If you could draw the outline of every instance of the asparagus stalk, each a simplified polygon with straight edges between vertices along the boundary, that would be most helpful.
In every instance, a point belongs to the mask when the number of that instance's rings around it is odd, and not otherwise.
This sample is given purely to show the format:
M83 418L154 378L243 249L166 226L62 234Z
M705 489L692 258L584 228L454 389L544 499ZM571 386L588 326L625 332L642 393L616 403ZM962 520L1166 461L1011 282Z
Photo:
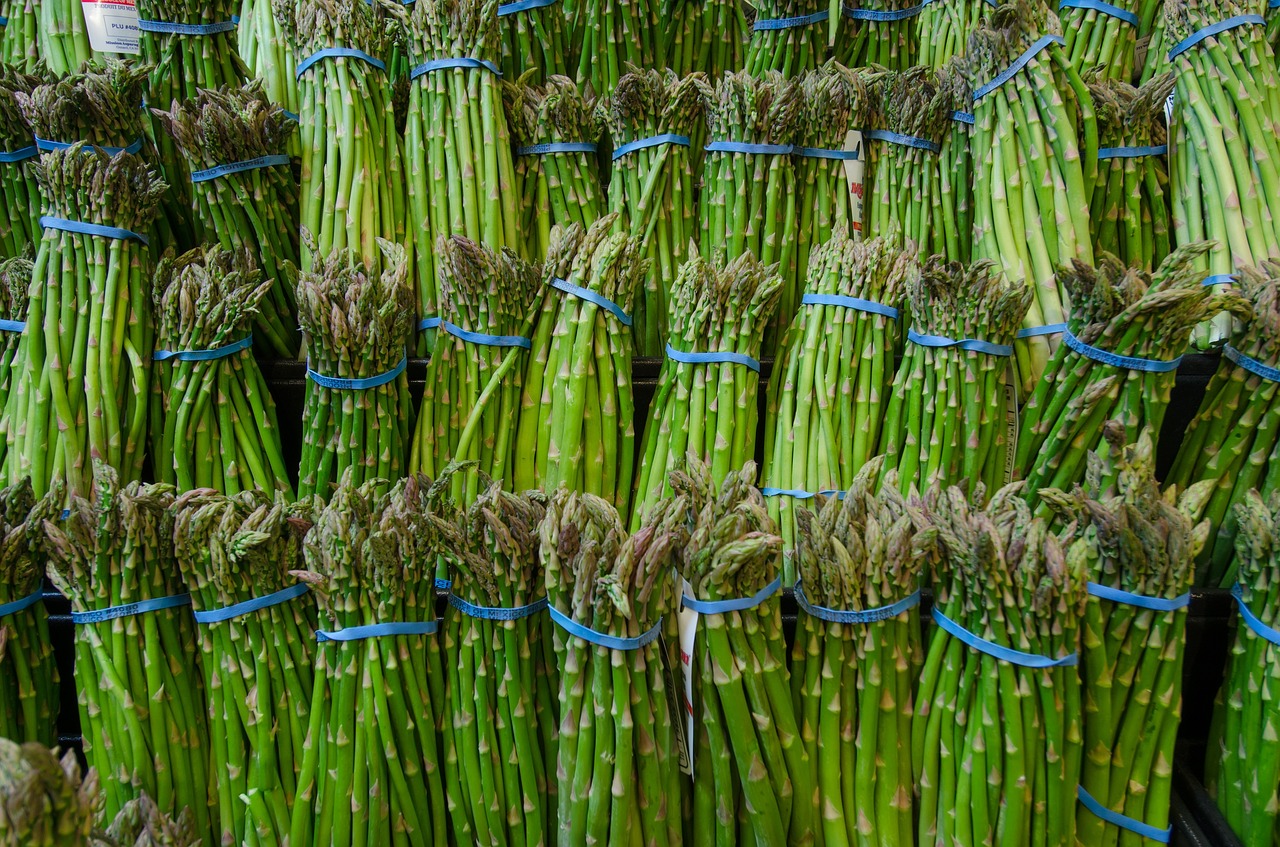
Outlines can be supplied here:
M32 278L33 262L24 256L0 261L0 322L0 372L0 467L8 453L9 409L9 396L18 382L25 363L17 357L20 350L24 350L22 338L25 329L29 303L28 291Z
M527 5L516 2L500 4L497 11L502 32L502 56L501 67L504 76L513 79L522 78L526 72L532 72L530 83L540 84L557 75L572 76L577 68L577 51L580 45L569 38L574 24L568 0L535 0Z
M0 5L0 13L7 21L0 31L0 61L14 66L27 73L36 71L40 58L38 32L41 20L40 0L4 0Z
M762 0L755 5L756 16L752 26L745 61L742 70L754 77L763 78L770 72L777 72L789 80L816 69L826 56L830 13L819 0ZM738 71L736 67L726 71Z
M39 220L40 200L31 165L38 153L31 130L23 116L16 95L18 91L27 96L46 79L41 73L25 73L16 65L0 64L0 200L7 212L0 219L0 260L29 255L40 236Z
M1134 77L1138 28L1140 23L1139 10L1142 0L1121 0L1101 8L1074 4L1077 0L1059 1L1058 14L1065 42L1063 50L1070 63L1082 73L1097 69L1100 78L1127 82Z
M635 68L663 69L669 66L665 56L666 37L663 31L666 23L662 16L664 0L577 0L572 18L571 43L577 58L576 79L579 84L596 92L608 92L614 90L622 76Z
M662 5L661 19L665 30L664 55L668 67L681 77L701 71L712 79L718 79L725 74L743 69L751 25L743 5L732 0L670 0Z
M938 222L942 230L946 257L950 260L967 263L972 260L974 192L971 141L976 119L972 112L972 89L962 69L961 61L950 62L940 80L951 96L951 118L949 130L944 133L939 154L939 186L942 218Z
M56 738L56 721L59 703L58 675L48 628L48 615L41 600L45 557L41 545L31 543L29 521L36 503L29 480L0 490L0 591L0 605L4 611L0 618L0 737L20 742L53 743Z
M936 0L928 4L912 19L917 30L916 37L917 48L916 64L939 69L966 52L970 35L981 26L987 16L996 5L988 0Z
M841 21L831 29L837 34L833 52L849 67L877 66L892 71L904 71L919 63L919 56L925 36L920 33L916 18L925 7L916 0L846 0L841 6ZM939 33L928 33L927 40L933 41ZM935 54L938 48L930 48Z
M297 58L292 41L273 7L273 0L242 0L239 11L238 52L252 78L261 80L263 90L269 100L297 117L299 113L300 98L296 73ZM297 135L291 138L290 153L295 156L300 153Z
M34 33L36 44L36 55L46 66L53 75L60 77L78 72L84 63L93 57L80 0L39 0L35 5L38 20Z

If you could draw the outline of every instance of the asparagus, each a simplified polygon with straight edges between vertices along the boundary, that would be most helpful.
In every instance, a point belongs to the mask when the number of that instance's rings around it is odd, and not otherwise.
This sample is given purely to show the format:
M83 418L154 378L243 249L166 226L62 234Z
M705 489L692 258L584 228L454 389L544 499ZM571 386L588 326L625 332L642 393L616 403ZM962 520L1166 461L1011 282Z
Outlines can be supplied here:
M1142 0L1122 0L1099 7L1079 0L1059 0L1058 15L1065 42L1063 50L1070 63L1081 72L1097 69L1101 78L1127 82L1134 77L1138 28L1140 23L1139 8Z
M664 55L667 66L681 77L701 71L712 79L718 79L725 74L743 69L750 32L748 18L743 5L732 0L671 0L662 6L661 18L665 27Z
M46 79L40 73L27 73L12 64L0 64L0 201L7 210L0 222L0 260L27 255L39 239L39 225L40 199L32 172L31 160L38 156L31 130L23 116L16 96L18 92L28 95Z
M9 410L8 399L21 374L24 364L18 357L19 350L23 349L22 336L25 329L29 303L28 291L32 278L33 263L30 259L22 257L0 260L0 467L8 452Z
M844 0L835 54L850 67L878 66L892 71L904 71L919 63L918 58L924 40L933 40L938 34L932 32L925 36L919 32L916 18L926 7L915 0Z
M974 195L971 144L975 116L967 110L972 109L972 89L962 70L961 63L957 60L948 65L940 80L951 96L951 118L949 130L943 135L939 157L939 185L941 209L940 223L946 258L967 263L972 260Z
M571 75L576 71L578 42L571 42L570 35L573 24L568 0L534 0L524 4L514 1L498 5L497 13L502 30L502 56L501 67L503 75L513 79L520 78L527 72L532 71L531 83L541 83L556 75Z
M105 847L117 845L130 845L134 847L197 847L205 843L199 831L193 826L190 814L186 811L174 817L162 811L148 795L144 793L129 802L106 829L101 844Z
M935 0L925 6L913 19L917 32L916 37L918 48L916 64L939 69L951 62L954 57L964 56L970 35L981 26L985 18L997 5L989 0Z
M90 46L84 17L80 0L37 0L36 9L39 19L35 28L36 54L53 75L60 77L78 72L84 63L92 58L93 52Z
M744 64L742 70L754 77L761 78L772 72L777 72L789 80L816 69L826 56L830 13L819 0L762 0L755 5L756 16L752 26ZM736 67L725 71L738 71Z
M87 847L98 842L92 839L100 803L98 775L91 769L84 778L74 751L69 750L59 759L56 752L37 742L18 743L8 738L0 738L0 845L7 847Z
M6 22L0 30L0 61L14 66L26 72L36 72L40 58L38 32L41 19L40 0L4 0L0 5L0 14L4 17Z
M287 110L296 118L300 107L299 89L296 74L297 56L292 42L274 9L272 0L241 0L238 31L238 52L252 78L261 80L264 93L271 102ZM300 153L297 135L290 139L290 154L295 155Z
M0 738L51 744L56 740L56 721L59 703L58 674L48 627L48 616L42 601L44 555L41 545L32 543L29 521L36 503L30 482L26 480L0 490L0 651Z
M570 43L577 58L576 81L595 92L612 92L623 75L635 68L663 69L669 65L665 57L666 38L662 31L665 24L663 0L575 0Z

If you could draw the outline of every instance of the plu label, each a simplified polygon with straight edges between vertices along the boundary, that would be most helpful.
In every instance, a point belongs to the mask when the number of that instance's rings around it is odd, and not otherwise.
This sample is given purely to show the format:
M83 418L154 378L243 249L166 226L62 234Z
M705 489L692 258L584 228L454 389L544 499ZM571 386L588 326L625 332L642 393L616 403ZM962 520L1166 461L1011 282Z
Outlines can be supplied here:
M854 158L844 160L844 174L850 197L851 225L855 238L860 238L862 231L864 176L865 166L863 154L863 142L862 133L858 130L850 130L845 137L843 149L855 153Z
M138 24L138 14L133 0L82 0L82 9L90 45L95 52L134 54L140 53L140 30Z

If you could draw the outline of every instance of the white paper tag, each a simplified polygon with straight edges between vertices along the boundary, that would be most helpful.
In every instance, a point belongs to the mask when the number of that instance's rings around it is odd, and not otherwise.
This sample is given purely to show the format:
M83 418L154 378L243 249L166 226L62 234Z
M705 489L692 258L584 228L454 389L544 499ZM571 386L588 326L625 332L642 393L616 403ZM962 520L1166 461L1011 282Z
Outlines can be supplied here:
M844 171L850 197L851 225L855 239L861 239L862 230L864 177L865 164L863 160L863 144L862 133L858 130L850 130L846 135L843 150L852 151L856 154L855 158L844 160Z
M1016 470L1015 466L1018 442L1020 435L1020 422L1018 396L1018 381L1016 368L1011 360L1006 372L1005 383L1005 442L1004 480L1006 484L1014 480Z
M138 26L138 14L133 0L81 0L86 29L92 49L97 52L140 54L140 30Z
M1175 106L1175 91L1171 91L1165 103L1164 111L1166 120L1166 129L1171 124L1173 113Z
M692 774L694 737L693 680L692 658L695 644L699 614L684 607L682 603L679 615L679 621L681 664L684 681L684 691L683 704L687 727L686 738L689 767L687 773ZM692 587L687 581L682 580L682 596L692 596Z
M668 660L670 656L665 635L660 635L660 640L664 671L667 685L666 692L674 732L678 765L681 772L692 775L692 768L690 756L691 745L687 740L688 722L680 719L681 714L687 712L685 694L680 669L672 666Z

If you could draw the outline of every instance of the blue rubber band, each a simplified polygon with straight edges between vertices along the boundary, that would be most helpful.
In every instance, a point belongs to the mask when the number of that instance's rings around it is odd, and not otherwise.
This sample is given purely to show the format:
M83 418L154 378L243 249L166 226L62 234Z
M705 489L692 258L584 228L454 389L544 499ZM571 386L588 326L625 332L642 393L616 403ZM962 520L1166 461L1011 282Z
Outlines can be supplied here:
M1249 372L1259 376L1268 381L1275 382L1280 382L1280 370L1266 365L1242 353L1227 343L1222 354L1230 361Z
M208 624L223 622L258 611L279 605L307 594L310 589L306 583L299 583L289 587L262 597L254 598L221 608L192 612L197 623Z
M615 148L611 159L615 161L628 153L666 144L689 147L692 142L688 136L672 133L666 133L658 135L639 139L621 145Z
M895 321L899 319L899 310L883 304L861 298L843 295L807 293L802 296L802 305L825 305L852 309L868 313L881 315Z
M859 150L832 149L805 147L795 147L794 153L802 157L836 160L846 160L855 161L859 159Z
M1019 72L1038 54L1052 44L1064 44L1064 40L1059 35L1045 35L1040 38L1006 69L990 81L977 89L972 96L975 103L1000 87L1011 79Z
M236 173L276 166L286 166L291 164L291 158L286 155L268 155L242 161L191 172L191 183L197 183Z
M1220 285L1227 284L1231 284L1239 280L1234 274L1215 274L1206 277L1201 281L1202 286Z
M996 659L1029 668L1047 668L1077 665L1078 657L1074 652L1059 658L1052 658L1036 654L1027 653L997 644L980 637L948 618L938 607L934 606L932 610L932 618L942 629L967 645Z
M624 326L629 327L633 326L633 320L620 306L597 292L574 285L561 278L555 277L552 281L552 287L591 303L606 310L618 319Z
M0 606L0 618L6 617L29 608L42 600L42 592L39 590L27 596Z
M300 123L300 117L298 114L282 109L283 114L289 119L296 123Z
M1268 8L1277 9L1275 8L1280 8L1280 0L1269 0L1268 4Z
M446 320L440 319L437 325L453 336L465 342L484 346L507 347L517 347L525 349L531 349L532 345L531 339L520 336L494 335L468 331Z
M828 497L834 496L840 500L844 499L846 492L832 489L824 490L815 493L800 489L783 489L772 487L765 487L760 489L760 493L765 497L785 496L795 499L810 499L819 494Z
M16 163L35 157L39 155L39 148L34 145L30 145L13 151L0 151L0 163Z
M499 5L497 15L501 17L521 12L554 5L558 0L516 0L518 1Z
M918 589L911 594L889 605L857 611L849 610L837 610L812 604L805 593L801 581L797 581L794 587L794 596L798 607L811 616L831 623L854 624L868 624L892 619L919 605L922 592Z
M451 588L452 582L451 580L442 578L436 578L434 581L434 586L437 591L447 591Z
M593 142L549 142L539 144L517 147L514 155L521 156L540 155L558 153L596 153L599 147Z
M1017 331L1016 337L1021 339L1051 335L1060 334L1066 331L1067 324L1064 322L1040 326L1024 328Z
M496 64L490 61L466 57L457 58L444 58L432 60L415 66L410 72L410 79L414 79L438 70L451 69L482 69L487 70L501 78L502 73Z
M423 331L437 328L441 326L442 320L439 316L422 318L418 324L418 329Z
M145 236L125 229L65 219L45 215L40 217L39 222L42 228L49 229L119 240L135 240L144 245L150 244Z
M875 140L881 140L898 145L910 147L936 153L940 151L940 145L930 140L886 130L869 130L864 133L864 138Z
M908 341L922 346L935 348L952 347L968 351L984 353L991 355L1006 357L1013 356L1013 346L998 344L978 339L952 339L940 336L925 335L917 332L913 329L909 329L907 335Z
M253 341L252 335L250 335L231 343L217 348L198 350L172 351L154 351L153 356L153 361L165 361L172 360L192 362L212 361L229 356L249 348Z
M362 390L377 387L391 382L403 373L407 366L407 357L403 357L391 370L371 377L346 379L323 375L312 370L308 362L306 376L322 387L334 390Z
M548 600L544 597L532 603L518 607L489 607L474 605L462 599L451 593L447 597L449 605L467 616L479 619L501 621L513 621L529 617L549 607Z
M1094 361L1119 368L1150 373L1168 373L1177 369L1181 361L1181 356L1171 360L1154 360L1117 354L1106 351L1080 341L1069 329L1064 332L1063 340L1070 349Z
M295 75L299 80L305 72L324 59L349 58L358 59L365 62L378 70L385 71L386 67L384 62L358 49L341 47L331 47L322 49L312 54L297 65Z
M234 31L237 27L239 19L237 15L229 21L219 22L209 24L189 24L150 20L139 18L137 22L140 30L146 32L195 36L209 36Z
M753 24L753 31L761 31L780 30L801 27L829 20L829 10L824 9L807 15L775 19L757 19Z
M1097 154L1098 160L1105 160L1119 158L1138 158L1163 155L1168 153L1168 145L1132 146L1100 148Z
M1174 598L1164 598L1138 594L1106 586L1093 582L1087 582L1087 590L1090 595L1113 602L1150 610L1163 612L1174 611L1185 608L1190 604L1190 592L1185 593Z
M190 605L191 599L189 594L180 594L96 610L81 612L71 611L71 622L78 625L98 623L145 613Z
M8 26L8 18L5 16L0 16L0 27Z
M122 153L137 154L141 151L143 144L142 138L138 138L126 147L119 147L108 145L99 145L85 142L81 152L90 152L94 150L100 150L112 156ZM75 144L71 143L44 139L37 136L34 138L36 146L41 152L47 152L70 149Z
M1253 14L1235 16L1203 28L1193 33L1170 50L1167 56L1170 60L1200 43L1200 42L1234 28L1247 25L1265 25L1265 20L1262 16Z
M1241 616L1250 630L1265 640L1280 648L1280 632L1266 624L1249 609L1243 598L1243 586L1238 583L1231 588L1231 595L1236 601Z
M957 110L952 112L951 116L952 120L970 125L976 124L976 116L971 113Z
M315 635L318 643L335 642L349 642L376 638L406 635L426 635L435 634L438 630L438 620L423 622L410 622L388 623L350 627L335 631L316 630Z
M1139 17L1133 12L1100 0L1060 0L1058 7L1059 12L1067 8L1078 8L1086 10L1094 10L1137 27L1139 23Z
M0 319L0 331L18 333L24 332L27 324L23 321L19 321L7 319Z
M708 143L703 150L708 152L736 153L762 155L785 155L793 153L795 149L794 145L762 144L728 141L714 141Z
M569 618L554 607L549 605L547 609L552 621L569 634L587 642L613 650L629 651L642 648L656 640L660 636L662 622L661 618L648 630L637 637L632 638L615 636L598 632Z
M760 362L745 354L729 352L702 352L688 353L677 350L668 342L666 346L666 356L674 361L687 364L702 364L725 363L742 365L758 373L760 369Z
M1171 841L1172 827L1162 830L1123 815L1104 806L1089 794L1082 786L1078 786L1078 799L1083 806L1098 818L1106 822L1150 840L1163 844L1167 844Z
M725 614L737 611L745 611L759 606L775 594L782 586L780 575L750 597L716 600L700 600L684 594L682 598L684 608L705 615L716 615Z
M844 16L854 20L862 20L874 22L893 22L907 19L917 16L924 9L925 3L917 6L898 10L843 9Z

